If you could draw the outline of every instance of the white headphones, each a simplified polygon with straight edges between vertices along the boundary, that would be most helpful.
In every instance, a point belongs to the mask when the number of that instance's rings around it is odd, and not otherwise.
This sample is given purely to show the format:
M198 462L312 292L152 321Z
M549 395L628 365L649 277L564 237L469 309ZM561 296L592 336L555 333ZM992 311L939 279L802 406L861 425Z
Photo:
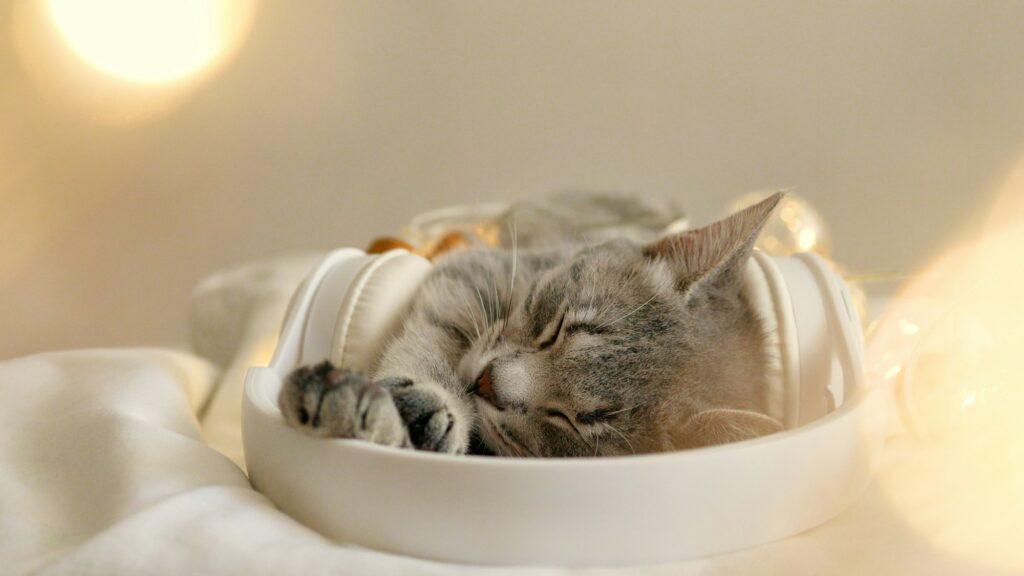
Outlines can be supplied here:
M371 370L384 342L399 328L401 315L432 266L426 259L398 250L372 257L351 248L330 253L300 286L292 300L271 365L251 368L246 378L242 434L251 483L286 512L332 539L417 557L477 564L549 564L571 566L602 566L666 562L726 552L773 541L820 525L851 505L868 485L882 448L886 430L886 395L864 386L861 326L843 281L813 253L779 258L755 252L747 271L748 296L778 336L779 411L786 431L750 441L686 451L625 457L532 460L452 456L383 447L359 441L313 439L284 424L277 401L283 378L296 366L328 359L347 367Z

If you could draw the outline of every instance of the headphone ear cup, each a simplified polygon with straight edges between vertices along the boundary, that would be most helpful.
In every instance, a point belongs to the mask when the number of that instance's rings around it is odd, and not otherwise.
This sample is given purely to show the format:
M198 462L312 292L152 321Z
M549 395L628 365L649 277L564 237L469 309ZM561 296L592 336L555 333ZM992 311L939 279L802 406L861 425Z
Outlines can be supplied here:
M849 288L843 279L825 260L813 253L803 253L796 255L807 267L815 277L821 293L823 307L826 311L837 368L834 373L842 378L834 378L828 390L828 398L833 407L842 403L864 385L864 338L860 317L857 312Z
M756 266L761 275L749 275L753 278L760 278L764 286L760 291L767 294L767 301L761 299L762 315L771 317L775 329L774 340L776 347L772 359L775 372L774 377L778 382L776 391L781 397L781 420L786 430L796 428L801 422L801 352L792 302L785 277L776 262L775 258L761 252L755 252L750 259Z
M781 360L785 393L785 427L789 429L814 421L830 413L861 385L863 378L862 353L863 337L845 285L824 260L812 253L799 253L789 257L771 257L758 252L755 257L763 272L771 293L778 327L779 353Z
M426 259L403 250L392 250L373 258L356 274L344 295L338 314L331 346L330 359L335 365L369 372L375 369L385 345L399 330L404 315L422 282L432 269L431 263Z

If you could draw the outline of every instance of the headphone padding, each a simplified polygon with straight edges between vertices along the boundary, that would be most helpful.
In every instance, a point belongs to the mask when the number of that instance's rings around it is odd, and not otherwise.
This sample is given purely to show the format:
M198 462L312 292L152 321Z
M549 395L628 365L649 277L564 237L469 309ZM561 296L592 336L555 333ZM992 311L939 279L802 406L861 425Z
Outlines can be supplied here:
M400 328L404 314L423 280L431 270L431 263L423 258L403 250L392 250L370 260L356 275L347 289L338 313L331 349L331 361L336 365L364 371L371 371L375 368L384 347Z
M778 341L778 356L780 361L783 386L783 423L786 429L796 428L800 423L801 387L800 360L800 349L792 304L785 279L772 257L760 252L755 251L751 260L756 261L764 275L770 293L774 315L777 327Z

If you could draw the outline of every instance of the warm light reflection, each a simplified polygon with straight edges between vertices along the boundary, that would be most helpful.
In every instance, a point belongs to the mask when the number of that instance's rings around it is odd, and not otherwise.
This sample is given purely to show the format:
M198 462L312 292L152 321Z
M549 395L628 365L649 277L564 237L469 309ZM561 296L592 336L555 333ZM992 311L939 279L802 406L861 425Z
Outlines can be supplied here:
M158 83L177 79L200 69L214 60L228 44L235 15L231 3L212 0L55 0L48 0L48 9L60 33L76 53L98 69L126 80L145 83Z
M1024 372L1021 368L1024 343L1024 244L1024 181L1012 177L998 203L1000 214L979 239L961 244L926 270L896 298L868 347L869 368L878 380L895 384L898 397L905 398L903 418L922 438L901 442L901 458L883 471L878 481L893 506L907 523L940 550L984 566L1017 571L1024 570L1024 547L1020 546L1024 512Z

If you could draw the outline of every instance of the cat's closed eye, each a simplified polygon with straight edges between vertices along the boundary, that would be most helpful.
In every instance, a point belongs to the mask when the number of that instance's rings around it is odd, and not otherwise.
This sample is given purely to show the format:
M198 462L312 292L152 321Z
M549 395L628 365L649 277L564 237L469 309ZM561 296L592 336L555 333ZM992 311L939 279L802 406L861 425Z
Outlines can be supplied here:
M556 343L561 334L565 319L566 314L563 310L555 327L547 337L536 346L540 350L544 350L550 347Z
M565 412L557 409L548 409L544 412L549 418L567 424L573 428L578 430L578 425L592 425L601 423L612 419L614 415L624 411L615 406L611 406L578 413L573 417L568 416Z
M582 424L596 424L607 421L612 419L615 414L619 414L623 412L622 408L614 407L609 407L601 408L585 412L577 413L576 420Z
M547 409L545 413L549 420L551 420L564 427L566 427L581 438L585 438L585 435L574 419L569 416L560 410L556 409Z
M610 328L604 325L600 325L587 322L577 322L569 325L565 330L567 337L577 333L584 333L594 335L600 335L610 332Z
M594 335L600 335L609 333L611 331L609 327L605 325L588 322L582 322L572 321L567 324L566 319L567 313L563 312L553 330L547 336L547 337L536 345L537 349L544 350L549 348L558 342L559 338L567 338L579 333Z
M559 410L555 409L548 409L544 412L548 417L554 420L560 421L566 424L575 428L571 418L563 412Z

